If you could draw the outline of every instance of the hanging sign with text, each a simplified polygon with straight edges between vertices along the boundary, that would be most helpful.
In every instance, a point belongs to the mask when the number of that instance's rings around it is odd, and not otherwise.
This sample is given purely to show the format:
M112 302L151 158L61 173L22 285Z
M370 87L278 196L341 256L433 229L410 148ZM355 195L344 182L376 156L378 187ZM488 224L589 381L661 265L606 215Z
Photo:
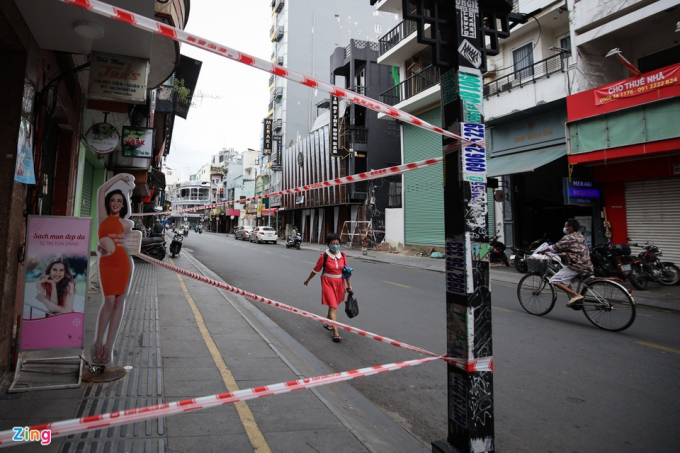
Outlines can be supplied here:
M680 84L680 64L667 67L643 74L639 77L629 78L613 84L603 86L594 90L595 104L599 106L618 100L632 97L648 93L661 88Z
M149 60L119 55L92 52L91 65L89 73L88 96L93 99L114 100L138 104L146 104L146 98Z

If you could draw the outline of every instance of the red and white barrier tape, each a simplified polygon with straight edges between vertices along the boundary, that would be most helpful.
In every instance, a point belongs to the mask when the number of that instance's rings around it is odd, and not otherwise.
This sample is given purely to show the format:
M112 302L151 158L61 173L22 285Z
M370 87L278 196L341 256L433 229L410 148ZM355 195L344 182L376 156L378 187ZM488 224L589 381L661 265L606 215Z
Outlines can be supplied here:
M398 120L420 127L424 129L474 145L484 147L484 142L471 142L458 135L435 126L420 119L410 114L378 101L278 65L238 51L221 44L190 34L182 30L97 0L58 0L65 3L77 6L100 15L116 20L167 38L203 49L207 51L256 68L261 70L327 93L378 112L386 114Z
M58 437L125 424L174 415L242 401L276 395L354 379L415 366L442 358L442 357L429 357L420 359L370 367L281 383L192 399L122 411L32 426L28 430L50 430L52 438ZM12 430L0 431L0 448L25 443L12 440L16 433Z
M364 181L402 174L414 170L439 164L443 161L443 157L439 157L429 159L387 168L366 172L302 186L265 195L255 196L237 201L243 203L259 199L288 194L295 194L311 190L342 185L359 181ZM229 201L173 211L146 213L133 213L132 216L152 216L170 214L174 214L234 205L235 201Z
M258 295L232 286L163 262L145 255L140 254L136 257L196 280L210 285L245 297L252 300L262 303L323 323L336 326L336 327L365 337L430 356L441 357L440 355L434 353L415 346L385 337L332 320L323 317ZM469 360L447 357L443 359L459 368L471 372L478 371L482 372L493 371L493 357L474 359Z

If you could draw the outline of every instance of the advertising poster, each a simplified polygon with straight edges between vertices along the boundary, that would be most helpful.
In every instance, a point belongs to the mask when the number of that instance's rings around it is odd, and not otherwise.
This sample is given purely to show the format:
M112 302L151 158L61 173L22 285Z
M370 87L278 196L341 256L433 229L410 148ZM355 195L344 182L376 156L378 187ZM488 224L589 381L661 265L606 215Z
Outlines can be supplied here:
M38 216L29 216L25 268L25 282L22 318L21 350L26 350L82 347L84 310L87 287L91 222L89 218Z
M153 141L153 128L133 127L124 126L122 129L122 154L124 157L151 158L153 154L153 149L152 145Z
M18 182L28 184L35 184L35 177L33 160L32 135L32 130L31 123L23 117L20 124L20 129L18 139L18 145L14 179Z

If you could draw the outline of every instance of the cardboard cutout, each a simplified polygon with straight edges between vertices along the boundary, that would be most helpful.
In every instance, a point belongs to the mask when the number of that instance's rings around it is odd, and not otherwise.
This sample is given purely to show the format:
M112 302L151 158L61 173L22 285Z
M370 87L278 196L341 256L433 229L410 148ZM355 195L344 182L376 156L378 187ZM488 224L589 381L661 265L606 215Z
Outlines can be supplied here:
M134 270L134 265L131 255L135 253L131 249L126 250L126 245L131 242L139 244L141 240L141 232L132 230L133 222L129 219L131 212L130 194L135 187L133 175L128 174L118 174L102 185L97 192L98 210L98 241L97 249L100 283L103 299L97 319L94 341L90 352L93 364L105 365L111 363L116 339L119 331L125 306L125 300L128 293Z

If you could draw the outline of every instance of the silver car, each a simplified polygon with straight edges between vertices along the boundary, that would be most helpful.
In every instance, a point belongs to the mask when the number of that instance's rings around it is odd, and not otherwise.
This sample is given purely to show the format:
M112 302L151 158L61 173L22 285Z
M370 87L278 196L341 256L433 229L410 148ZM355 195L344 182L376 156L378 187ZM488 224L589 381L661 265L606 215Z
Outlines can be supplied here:
M258 242L256 243L265 242L271 242L276 244L278 239L278 235L274 229L270 227L266 226L260 226L252 230L250 234L250 242Z
M250 234L254 228L253 226L240 226L236 229L235 234L235 239L248 240L249 240Z

